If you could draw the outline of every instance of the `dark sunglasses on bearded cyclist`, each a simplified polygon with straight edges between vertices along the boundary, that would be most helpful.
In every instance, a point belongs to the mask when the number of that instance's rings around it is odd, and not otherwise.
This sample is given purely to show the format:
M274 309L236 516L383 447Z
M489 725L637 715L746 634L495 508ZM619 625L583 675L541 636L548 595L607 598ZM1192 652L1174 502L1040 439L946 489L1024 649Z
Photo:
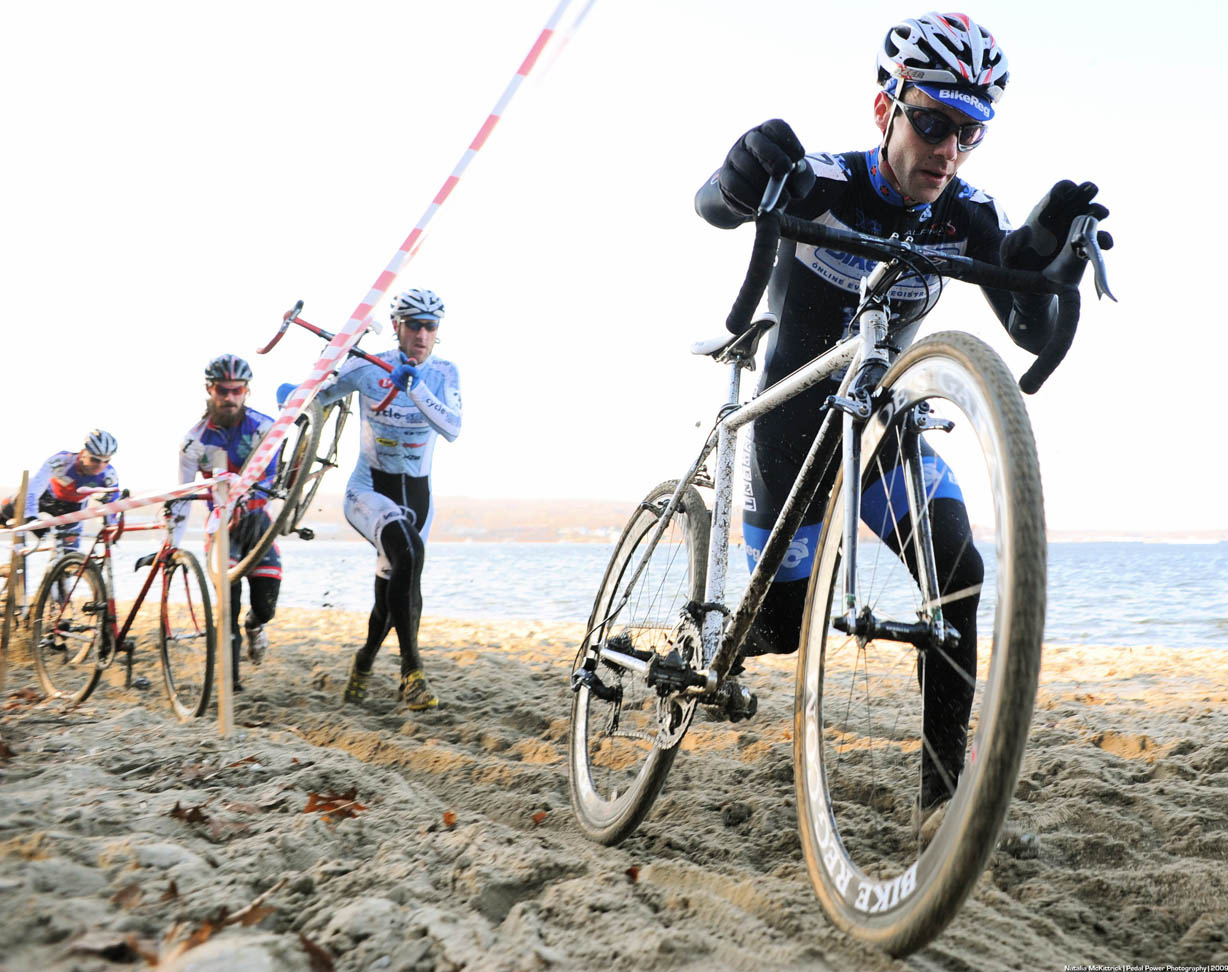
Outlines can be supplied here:
M972 151L982 140L986 131L986 124L979 122L957 124L944 114L938 111L908 104L893 96L888 95L896 106L902 110L917 135L928 144L937 145L946 140L953 132L957 133L957 147L960 152Z
M416 332L425 328L429 333L437 330L439 326L439 320L409 318L409 317L397 318L397 323Z

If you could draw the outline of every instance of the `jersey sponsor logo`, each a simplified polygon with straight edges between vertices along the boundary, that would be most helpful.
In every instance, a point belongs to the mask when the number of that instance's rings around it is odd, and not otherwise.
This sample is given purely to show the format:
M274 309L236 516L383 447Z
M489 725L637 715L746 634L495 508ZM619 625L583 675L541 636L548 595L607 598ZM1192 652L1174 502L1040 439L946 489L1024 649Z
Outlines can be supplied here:
M380 378L377 382L378 387L386 390L392 388L393 384L389 378Z
M373 414L376 416L389 419L399 422L414 424L414 420L420 420L415 424L425 424L422 420L422 414L416 409L404 410L391 407Z
M376 437L376 442L381 445L388 446L392 447L397 445L396 440L383 438L384 437Z
M791 541L774 578L778 581L788 581L804 579L810 576L817 544L822 527L821 523L801 526ZM743 533L749 568L753 571L759 560L770 534L770 530L743 522Z
M859 292L861 278L866 276L877 266L877 262L833 249L798 243L795 248L795 257L820 278L840 289L853 293ZM921 300L938 288L938 279L932 275L921 279L915 276L904 278L890 290L890 299L910 301ZM829 213L824 213L814 221L847 232L857 232ZM966 241L927 244L936 249L957 255L963 252Z

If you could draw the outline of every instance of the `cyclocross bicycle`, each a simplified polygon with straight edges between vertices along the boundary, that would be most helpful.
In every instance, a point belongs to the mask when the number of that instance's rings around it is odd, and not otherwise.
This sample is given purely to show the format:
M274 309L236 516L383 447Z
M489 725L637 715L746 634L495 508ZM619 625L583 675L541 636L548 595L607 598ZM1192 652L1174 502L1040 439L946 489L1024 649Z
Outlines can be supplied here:
M323 408L313 400L296 420L278 454L273 480L267 487L256 484L251 487L252 494L264 499L269 519L262 533L238 562L231 567L229 576L232 583L244 576L258 564L278 537L295 534L305 540L314 539L314 532L303 523L326 473L337 466L338 452L342 434L352 410L348 396ZM258 350L259 355L267 353L279 342L292 322L331 342L335 336L299 318L304 303L300 299L292 309L284 314L281 327L270 342ZM391 367L381 360L356 348L350 348L346 357L360 357L390 371ZM376 408L385 408L397 391L392 389L387 400ZM319 450L322 441L329 443L322 455Z
M900 956L923 946L945 927L984 869L1008 809L1027 736L1037 685L1045 611L1046 542L1040 477L1033 436L1019 388L1033 393L1061 361L1073 337L1079 310L1078 284L1086 261L1093 262L1098 293L1108 293L1094 218L1076 220L1060 258L1042 273L1009 270L911 242L840 231L773 211L781 182L773 181L759 212L750 269L727 323L733 334L692 348L732 367L728 398L696 461L679 477L650 490L622 532L601 583L573 669L569 772L572 805L583 832L599 842L618 843L643 821L663 785L698 704L732 720L753 715L758 700L730 674L765 595L815 494L830 484L800 638L795 691L794 772L802 850L820 902L834 923L857 938ZM881 262L863 279L853 336L742 404L739 379L774 318L752 315L767 285L780 237ZM737 431L822 380L841 376L838 393L827 399L817 435L739 601L725 604ZM966 332L938 332L901 351L912 322L891 316L892 287L924 292L927 311L946 277L1015 292L1058 294L1059 312L1053 338L1018 384L991 347ZM936 770L946 789L942 812L924 821L922 760L937 761L932 729L942 711L925 712L925 680L944 678L972 696L965 755L957 774ZM931 504L955 470L984 570L984 582L958 590L936 567ZM955 629L943 612L967 597L979 597L976 639ZM877 515L866 513L872 496L878 496Z
M138 559L135 569L150 568L140 591L120 627L117 616L110 549L126 529L122 512L114 530L102 529L86 552L72 551L55 560L44 575L32 611L32 647L38 678L47 695L78 704L86 700L119 654L126 654L126 685L131 688L135 639L127 637L143 602L156 580L160 579L160 610L157 634L164 687L171 706L178 718L184 721L203 714L208 706L215 664L217 634L206 577L197 559L189 551L172 547L167 540L158 551ZM163 523L142 528L171 530L170 503L163 508Z

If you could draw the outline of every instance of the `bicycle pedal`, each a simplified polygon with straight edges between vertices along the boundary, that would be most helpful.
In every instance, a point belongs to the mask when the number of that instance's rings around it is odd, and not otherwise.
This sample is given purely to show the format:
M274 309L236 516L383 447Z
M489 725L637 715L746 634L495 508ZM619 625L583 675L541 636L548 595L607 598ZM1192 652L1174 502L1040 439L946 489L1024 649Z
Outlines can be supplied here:
M732 679L728 679L718 691L716 701L705 706L709 719L716 721L727 721L735 723L751 718L757 713L758 700L755 694Z
M313 539L315 535L313 529L306 527L300 527L294 531L302 540L309 541Z
M146 690L151 687L151 683L149 679L144 676L137 676L132 680L131 687L140 690Z

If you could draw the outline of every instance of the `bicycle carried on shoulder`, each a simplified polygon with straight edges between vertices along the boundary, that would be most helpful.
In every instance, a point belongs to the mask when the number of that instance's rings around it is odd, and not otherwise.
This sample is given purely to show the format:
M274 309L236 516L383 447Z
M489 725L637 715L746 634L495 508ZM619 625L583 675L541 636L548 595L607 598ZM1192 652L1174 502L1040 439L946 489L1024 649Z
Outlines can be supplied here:
M1073 337L1079 310L1078 284L1086 261L1094 262L1097 292L1108 293L1092 217L1076 220L1060 259L1042 273L1010 270L907 241L839 231L772 210L781 184L774 180L759 211L751 265L727 324L734 334L692 348L730 366L729 395L699 455L681 476L650 490L621 533L602 581L573 668L569 771L572 807L585 834L610 845L628 837L652 809L699 704L734 720L754 713L758 700L731 675L768 587L819 489L829 488L800 635L794 706L794 771L801 844L815 891L830 920L851 935L899 956L916 950L944 929L984 869L1006 815L1026 742L1037 687L1045 612L1046 544L1041 482L1034 441L1020 388L1033 393L1061 361ZM780 237L881 262L864 278L852 336L742 404L740 381L773 317L751 318L768 283ZM725 605L737 431L806 390L838 377L840 390L826 400L817 434L738 602ZM891 299L902 290L933 295L947 277L1015 292L1058 294L1059 310L1053 337L1018 385L996 352L969 333L942 331L900 350L912 322L891 316ZM984 580L969 582L967 570L940 572L935 552L935 501L955 488L969 514L976 549L956 552L964 564L980 562ZM967 726L959 766L943 765L938 734ZM976 622L959 632L947 616L977 597ZM938 780L940 812L927 820L922 790Z
M139 558L134 569L150 568L140 591L121 626L117 617L110 550L126 529L122 512L114 529L102 528L87 551L68 552L54 561L44 575L32 611L32 650L39 680L48 697L61 698L74 705L84 702L96 688L103 672L113 664L120 653L126 654L126 685L131 688L135 640L128 636L140 608L157 579L161 579L158 641L163 682L170 706L183 722L204 713L209 703L216 657L217 633L206 577L197 559L188 550L173 548L166 541L158 551ZM164 505L163 524L142 529L165 529L170 536L171 504Z
M229 578L233 584L256 567L279 536L296 534L305 540L314 539L314 532L303 523L326 472L336 467L341 436L352 410L348 396L322 408L314 399L298 418L278 453L276 469L270 486L255 484L251 488L253 494L264 499L268 522L262 525L260 535L248 546L247 553L230 568ZM331 342L334 335L300 318L304 303L301 299L283 315L281 329L256 353L267 354L280 340L292 322ZM355 347L347 351L347 357L360 357L390 371L391 367L381 360ZM398 391L393 387L388 398L376 408L385 408ZM320 453L321 441L329 443L324 452Z

